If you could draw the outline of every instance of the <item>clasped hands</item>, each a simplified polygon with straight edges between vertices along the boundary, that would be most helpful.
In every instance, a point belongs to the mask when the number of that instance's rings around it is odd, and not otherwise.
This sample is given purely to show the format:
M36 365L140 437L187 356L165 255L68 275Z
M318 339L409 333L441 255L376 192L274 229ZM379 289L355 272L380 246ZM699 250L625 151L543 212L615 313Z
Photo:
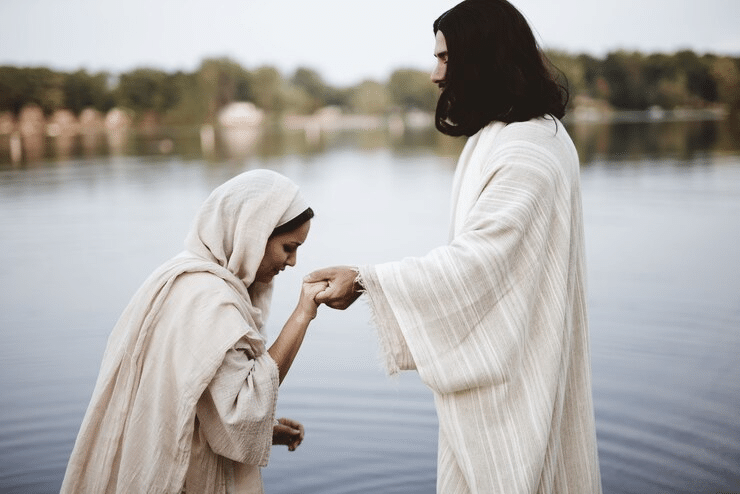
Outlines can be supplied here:
M335 266L317 270L304 277L304 283L320 283L325 284L325 288L315 295L314 300L317 304L324 304L334 309L343 310L350 306L362 293L362 288L357 281L358 272L355 268L347 266Z

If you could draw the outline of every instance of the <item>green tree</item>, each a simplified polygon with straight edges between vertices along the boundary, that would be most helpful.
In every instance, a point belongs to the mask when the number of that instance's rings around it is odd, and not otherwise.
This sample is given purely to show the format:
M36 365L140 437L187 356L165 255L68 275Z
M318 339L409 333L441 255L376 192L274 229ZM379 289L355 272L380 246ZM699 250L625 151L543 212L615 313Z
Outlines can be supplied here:
M618 109L628 109L645 110L650 106L647 89L642 72L642 55L638 53L621 52L609 53L603 63L603 76L608 84L610 93L609 98L609 103Z
M388 82L387 87L391 102L404 111L415 109L426 111L434 111L436 105L438 89L431 81L428 73L422 71L410 69L399 69L392 73Z
M63 87L64 75L46 68L18 68L5 66L0 68L0 110L9 110L18 115L22 107L28 104L35 104L42 108L43 112L48 115L64 106L64 94Z
M254 89L254 78L252 74L237 63L227 58L204 60L199 69L197 78L200 92L206 109L206 120L213 121L217 112L226 105L234 101L256 101L257 93Z
M698 57L693 51L680 51L676 56L679 64L686 74L686 84L688 92L704 101L711 102L717 101L718 96L717 85L710 72L713 61L715 57L711 56Z
M17 115L25 105L37 104L47 116L59 109L66 108L77 114L88 106L104 112L115 106L126 107L140 116L154 112L164 122L172 124L197 124L213 121L218 110L232 101L251 101L266 112L279 113L286 112L311 113L326 105L340 106L347 112L382 114L393 108L434 111L438 92L425 72L401 68L393 72L386 84L369 81L347 88L336 88L326 83L318 72L305 67L298 68L288 81L274 67L263 67L251 72L228 58L205 59L197 71L169 73L160 70L143 68L119 75L115 84L111 83L112 77L104 72L91 74L84 70L67 73L40 67L31 68L0 66L0 111L10 111ZM720 103L737 112L740 107L740 90L737 82L740 71L740 58L696 54L688 49L674 54L650 54L614 52L601 59L585 54L574 55L551 51L547 53L554 66L567 78L572 102L579 94L607 102L617 109L641 110L656 105L669 109L679 107L700 107Z
M255 94L255 104L267 112L278 114L285 110L285 93L284 82L282 77L278 70L273 67L263 66L254 71L253 75Z
M645 57L642 70L643 77L646 87L648 103L650 106L657 105L663 108L671 109L683 103L683 85L678 68L673 57L663 54L653 54Z
M171 125L195 125L203 123L207 120L208 112L208 107L203 95L199 82L197 73L193 73L177 72L170 77L167 82L167 93L173 95L177 95L176 101L162 117L162 122Z
M310 97L315 99L323 103L327 92L327 85L319 73L312 69L304 67L300 67L295 72L290 81L292 84L301 89Z
M108 83L109 75L104 72L90 75L84 70L80 70L72 73L65 74L62 86L64 94L64 107L70 110L78 116L85 107L92 107L102 112L106 112L112 108L115 103L112 94L108 87Z
M718 57L712 62L711 71L713 78L717 83L719 100L725 104L730 112L735 116L740 115L740 59L727 57Z
M24 105L29 99L28 88L23 70L15 67L5 66L0 68L0 111L11 111L17 116Z
M143 113L147 111L153 111L162 114L174 107L180 99L180 95L176 93L177 88L174 82L174 76L159 70L142 68L120 75L115 93L116 106L130 109L137 113Z
M603 75L602 61L592 56L585 54L580 54L575 58L575 63L578 67L582 82L582 87L575 90L582 94L597 99L608 99L609 88Z
M386 86L376 81L367 80L354 87L349 90L349 98L348 102L351 111L360 114L382 114L387 112L390 106L391 98Z
M586 93L587 89L586 77L584 64L579 59L561 51L549 51L545 54L550 61L556 74L567 87L571 96L570 102L572 103L574 94L582 93Z

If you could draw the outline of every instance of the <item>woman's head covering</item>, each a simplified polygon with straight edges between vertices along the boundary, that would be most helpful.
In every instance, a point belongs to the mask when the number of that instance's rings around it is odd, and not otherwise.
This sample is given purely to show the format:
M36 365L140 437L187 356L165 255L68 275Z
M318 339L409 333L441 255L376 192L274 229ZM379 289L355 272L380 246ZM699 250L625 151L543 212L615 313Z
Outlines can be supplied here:
M238 175L214 190L201 207L185 242L188 251L202 258L216 263L225 268L242 280L246 286L251 286L265 251L267 241L275 228L288 222L305 211L307 206L296 184L286 177L276 172L267 170L253 170Z
M305 200L303 199L302 195L298 192L291 203L288 208L278 222L276 228L284 225L297 217L306 211L309 207Z
M286 177L274 171L259 169L242 173L226 182L214 190L200 208L185 242L186 250L197 257L219 265L241 280L248 289L252 308L252 316L259 329L268 317L273 283L255 282L256 273L264 255L268 239L275 228L286 223L302 213L307 207L299 192L298 186Z

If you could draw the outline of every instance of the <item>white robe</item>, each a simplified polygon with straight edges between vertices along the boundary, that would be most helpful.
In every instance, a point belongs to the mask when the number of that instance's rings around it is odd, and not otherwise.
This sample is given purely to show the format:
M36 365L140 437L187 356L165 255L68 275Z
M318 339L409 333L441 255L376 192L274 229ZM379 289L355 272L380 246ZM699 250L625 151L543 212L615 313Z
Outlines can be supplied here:
M180 493L184 488L187 493L262 493L259 467L267 464L271 446L279 379L277 366L266 350L263 329L271 298L272 284L253 282L272 229L306 209L294 184L276 172L255 170L238 175L215 190L201 207L185 243L187 251L164 263L143 283L119 319L108 340L96 386L70 458L61 493Z
M550 117L515 124L491 123L468 140L459 161L452 189L452 241L422 257L360 268L359 280L364 285L389 372L414 368L434 393L439 422L439 440L437 489L439 493L572 493L597 494L601 492L593 412L585 289L584 245L578 155L563 125Z

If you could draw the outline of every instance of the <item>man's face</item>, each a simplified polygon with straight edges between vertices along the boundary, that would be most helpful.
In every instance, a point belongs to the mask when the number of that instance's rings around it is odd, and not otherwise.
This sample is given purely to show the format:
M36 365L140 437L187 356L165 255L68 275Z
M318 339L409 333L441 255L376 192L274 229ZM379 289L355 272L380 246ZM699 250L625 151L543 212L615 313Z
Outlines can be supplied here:
M448 55L445 37L444 36L441 30L438 30L435 37L435 42L434 55L437 61L435 68L431 74L431 78L432 82L438 85L443 90L446 74Z

